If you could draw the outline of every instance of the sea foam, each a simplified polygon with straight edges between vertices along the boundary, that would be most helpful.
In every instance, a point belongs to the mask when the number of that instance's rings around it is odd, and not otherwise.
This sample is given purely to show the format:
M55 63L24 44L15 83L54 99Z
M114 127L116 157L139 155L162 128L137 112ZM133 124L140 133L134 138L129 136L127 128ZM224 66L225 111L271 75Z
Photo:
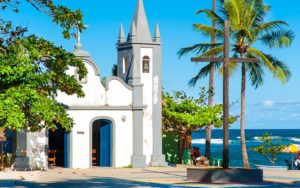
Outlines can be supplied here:
M300 142L300 138L292 137L288 139L292 140L290 141Z
M206 143L206 139L193 139L192 142L192 144L205 144ZM211 139L211 144L223 144L223 139Z

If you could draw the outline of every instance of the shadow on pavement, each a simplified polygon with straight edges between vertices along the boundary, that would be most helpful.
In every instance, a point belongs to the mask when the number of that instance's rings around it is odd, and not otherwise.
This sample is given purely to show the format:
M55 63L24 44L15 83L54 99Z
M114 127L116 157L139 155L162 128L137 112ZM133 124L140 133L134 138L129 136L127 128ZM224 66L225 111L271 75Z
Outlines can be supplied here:
M266 182L262 184L250 184L244 185L234 184L236 185L229 184L225 185L219 184L209 184L187 183L191 186L182 185L184 184L175 184L171 185L154 183L148 183L133 181L119 179L113 178L89 178L91 179L78 180L72 179L64 181L58 182L45 183L14 180L1 180L0 185L1 188L4 187L27 188L38 188L36 187L48 188L53 187L58 188L62 187L63 188L94 188L98 187L109 188L157 188L161 187L164 188L177 188L200 187L207 187L205 188L214 187L224 187L228 188L249 187L270 187L274 188L294 187L300 187L300 182L298 181L291 184L280 183Z
M46 183L34 182L16 180L1 180L0 183L0 187L6 187L27 188L34 188L39 187L46 188L50 187L61 188L59 187L66 188L94 188L98 187L111 188L146 188L151 187L155 188L164 187L162 188L177 187L173 185L167 185L155 183L150 183L138 182L126 180L111 178L90 178L92 179L77 180L73 180L75 179L65 181L57 182Z

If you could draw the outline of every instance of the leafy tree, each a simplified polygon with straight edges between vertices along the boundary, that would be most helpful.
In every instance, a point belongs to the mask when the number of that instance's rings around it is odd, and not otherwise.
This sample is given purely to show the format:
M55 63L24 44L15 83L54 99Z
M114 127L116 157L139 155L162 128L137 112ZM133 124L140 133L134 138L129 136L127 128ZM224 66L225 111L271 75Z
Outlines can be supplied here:
M172 94L168 93L163 94L163 127L164 131L174 131L178 132L180 137L179 142L179 162L183 161L182 160L183 152L185 148L191 148L191 132L196 131L201 128L209 124L213 125L218 128L222 126L222 112L223 108L222 105L218 105L210 106L206 103L207 99L208 91L207 93L203 87L199 98L189 97L183 92L177 91ZM232 123L236 121L237 117L230 117L230 122Z
M117 64L114 64L111 70L112 76L117 76L118 67Z
M61 47L57 47L52 43L42 38L32 35L27 35L27 29L20 26L14 27L12 22L8 20L0 19L0 126L5 128L30 131L38 131L44 128L55 129L59 125L69 131L72 127L73 121L66 112L66 106L57 102L55 98L58 92L63 92L69 95L75 94L80 97L84 96L81 86L74 76L69 76L66 72L70 66L77 67L77 72L79 79L83 79L88 72L81 60L75 57L74 53L69 53ZM64 38L69 39L75 33L72 33L75 26L80 30L85 28L82 22L82 13L78 10L73 11L64 6L56 5L51 1L47 0L26 0L22 1L16 0L5 0L0 2L3 11L18 13L22 3L27 3L31 4L33 8L50 16L55 24L59 24L63 31Z
M289 47L294 39L294 33L288 29L288 24L283 21L277 21L265 22L265 18L270 9L270 7L264 4L262 0L219 0L221 4L220 9L220 15L208 9L196 11L198 14L202 13L216 22L216 28L211 27L204 24L194 24L193 26L195 30L208 37L215 33L217 41L216 43L202 43L183 49L182 53L185 54L191 52L197 53L199 57L219 57L223 55L223 42L224 34L223 30L224 24L224 20L230 20L230 37L233 44L231 47L232 56L242 58L258 58L260 63L242 63L241 66L242 77L241 84L241 120L240 122L242 151L244 167L248 168L249 166L248 158L245 139L245 109L246 76L248 75L252 85L257 88L263 84L263 80L265 69L269 70L273 75L276 78L283 83L287 82L291 75L290 71L287 65L270 54L268 54L254 47L259 43L269 48L276 48ZM211 65L206 65L197 76L200 78L207 76ZM230 73L232 74L239 68L239 64L236 62L230 62ZM214 67L222 72L222 68L220 63L215 63Z
M262 145L258 146L252 149L267 158L273 166L274 166L277 159L277 155L283 152L281 151L287 146L277 144L272 140L269 133L267 132L262 136L257 139L262 142Z

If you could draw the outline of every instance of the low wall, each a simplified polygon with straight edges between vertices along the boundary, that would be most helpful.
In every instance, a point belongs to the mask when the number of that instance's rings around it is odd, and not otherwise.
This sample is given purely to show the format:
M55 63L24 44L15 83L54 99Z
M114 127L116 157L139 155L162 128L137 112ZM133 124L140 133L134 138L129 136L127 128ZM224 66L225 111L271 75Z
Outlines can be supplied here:
M187 177L188 181L200 182L211 183L258 183L263 182L263 170L259 169L226 169L216 168L212 169L198 168L188 168L187 171Z

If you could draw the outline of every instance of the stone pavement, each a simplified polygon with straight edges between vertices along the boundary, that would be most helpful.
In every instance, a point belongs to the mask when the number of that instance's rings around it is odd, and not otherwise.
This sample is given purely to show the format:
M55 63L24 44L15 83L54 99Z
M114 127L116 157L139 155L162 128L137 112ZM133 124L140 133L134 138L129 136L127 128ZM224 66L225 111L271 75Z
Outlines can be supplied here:
M186 167L170 167L162 168L158 167L156 168L152 168L140 169L128 169L96 168L84 170L56 168L45 172L36 171L32 172L11 172L13 171L0 172L0 187L32 188L39 187L47 188L48 187L80 187L89 188L98 187L113 188L118 187L123 188L132 187L137 188L160 187L165 187L167 188L172 187L176 188L183 187L259 187L300 187L300 171L264 171L264 178L265 182L261 184L228 184L224 185L218 184L203 184L186 181Z

